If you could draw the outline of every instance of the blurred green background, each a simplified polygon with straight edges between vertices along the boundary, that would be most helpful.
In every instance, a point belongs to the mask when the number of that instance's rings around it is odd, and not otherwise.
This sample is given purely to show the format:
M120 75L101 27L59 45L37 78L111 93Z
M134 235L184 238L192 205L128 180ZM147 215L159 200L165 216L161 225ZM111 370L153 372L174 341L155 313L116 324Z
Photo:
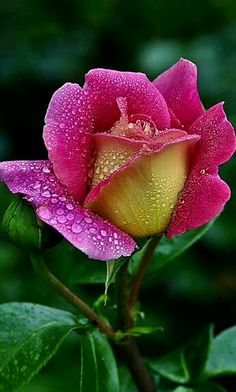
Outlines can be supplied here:
M0 3L0 86L1 90L0 143L0 160L27 159L44 159L47 155L41 136L44 116L52 93L66 81L83 83L84 74L91 68L102 67L124 70L142 71L152 79L159 73L177 61L181 57L185 57L197 63L199 71L199 88L203 103L207 107L221 100L225 100L225 109L231 121L235 124L236 116L236 3L232 0L203 0L193 1L153 0L137 1L48 0L8 0ZM144 323L161 325L165 328L163 332L139 340L145 355L158 356L175 348L209 322L214 322L216 333L236 323L236 276L235 261L236 239L235 219L236 213L235 191L236 183L236 164L235 159L221 169L221 175L232 187L232 198L210 232L195 246L148 281L143 288L141 298L146 316ZM69 307L34 276L28 256L0 237L0 302L15 301L26 301L61 307ZM103 292L103 284L91 285L94 280L104 281L105 264L89 261L81 254L64 242L47 254L52 270L91 303ZM51 392L76 391L78 387L78 368L79 348L77 336L68 340L66 344L49 364L22 392ZM0 189L0 215L4 212L11 199L9 192L1 184ZM236 380L232 377L220 381L230 391L235 391Z

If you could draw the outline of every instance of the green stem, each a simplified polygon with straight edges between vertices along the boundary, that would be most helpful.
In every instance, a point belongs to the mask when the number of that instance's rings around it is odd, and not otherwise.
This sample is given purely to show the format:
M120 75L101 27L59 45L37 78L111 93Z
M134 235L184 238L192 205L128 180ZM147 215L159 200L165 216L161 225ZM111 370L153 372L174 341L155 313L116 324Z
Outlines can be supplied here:
M132 374L136 384L140 392L158 392L155 388L145 365L137 344L135 339L131 337L129 337L126 343L127 362Z
M137 387L140 392L154 392L155 390L150 376L145 365L141 354L135 339L132 337L127 337L123 342L122 348L124 353L127 364L132 374ZM130 310L128 300L129 296L128 277L128 263L125 263L121 268L119 274L118 300L119 320L119 326L123 331L127 331L129 329L130 319Z
M45 263L43 256L39 254L33 254L31 258L34 269L37 274L53 289L68 302L74 306L78 310L83 312L87 317L90 320L105 334L110 338L114 338L115 334L114 330L109 326L102 321L92 308L89 307L85 302L72 292L57 279L48 269Z
M161 236L156 236L151 239L148 243L142 258L139 264L137 272L135 277L133 281L128 300L129 316L128 314L127 328L129 329L133 327L134 323L134 309L139 293L140 289L146 270L147 267L153 255L155 249L161 238Z

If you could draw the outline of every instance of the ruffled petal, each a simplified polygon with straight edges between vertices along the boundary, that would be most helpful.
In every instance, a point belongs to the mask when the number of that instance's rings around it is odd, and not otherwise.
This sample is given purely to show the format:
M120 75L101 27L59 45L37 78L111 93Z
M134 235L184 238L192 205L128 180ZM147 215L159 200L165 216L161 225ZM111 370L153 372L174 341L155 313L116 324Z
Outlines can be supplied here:
M193 134L197 134L201 136L196 157L196 165L202 169L206 169L210 165L218 165L222 164L231 158L235 150L236 139L234 129L231 123L227 119L226 115L223 108L223 103L218 103L202 114L195 122L189 130L188 133Z
M230 198L230 188L218 177L218 166L226 161L231 157L235 150L235 134L232 126L227 119L223 109L223 104L219 103L207 111L194 123L188 132L201 135L195 155L195 160L192 171L190 175L179 203L176 209L169 227L167 236L170 237L184 232L190 229L196 228L208 222L220 213L223 209L225 204Z
M48 150L49 158L52 163L55 173L62 183L67 186L69 192L77 201L82 201L86 193L89 165L92 145L91 136L93 123L92 122L92 115L87 103L87 96L78 84L67 83L60 88L54 94L49 105L45 119L44 136L45 144Z
M195 64L185 59L180 59L176 64L156 78L153 83L158 89L166 100L168 107L172 110L179 121L187 128L204 112L202 104L199 97L197 86L197 68Z
M95 119L95 127L97 131L106 131L111 128L114 123L120 118L120 111L117 104L117 99L123 97L127 99L127 103L128 115L140 113L150 116L156 124L157 128L162 129L168 128L170 125L170 115L165 101L160 93L147 78L145 74L139 73L114 71L102 69L95 69L90 71L86 76L86 82L84 88L89 97Z
M55 176L51 165L49 161L16 161L14 162L6 162L0 163L0 178L9 188L11 192L23 194L28 201L36 208L36 212L40 219L53 227L59 232L70 242L76 247L84 252L91 258L99 260L110 260L119 258L121 256L129 256L137 246L132 238L101 218L89 211L81 207L68 193Z
M225 203L230 199L230 190L227 184L221 180L219 176L205 173L201 174L197 171L193 171L189 177L184 192L180 201L174 214L167 233L167 237L170 237L181 234L188 230L196 228L208 222L218 215L223 210Z

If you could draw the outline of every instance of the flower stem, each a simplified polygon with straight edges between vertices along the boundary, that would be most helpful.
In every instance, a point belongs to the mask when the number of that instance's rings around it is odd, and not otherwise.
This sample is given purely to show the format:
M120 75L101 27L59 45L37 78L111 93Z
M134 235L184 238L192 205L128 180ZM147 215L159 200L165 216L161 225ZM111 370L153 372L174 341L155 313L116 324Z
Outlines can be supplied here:
M128 366L132 374L137 387L140 392L154 392L155 389L150 376L144 362L135 339L133 337L129 337L124 340L122 347L124 355ZM125 263L120 270L118 294L119 326L123 331L127 331L129 329L130 319L130 314L131 314L128 302L129 292L127 271L128 267L128 263Z
M147 267L150 261L154 251L161 238L161 236L156 236L151 239L148 243L142 258L139 264L137 272L135 277L133 281L128 300L129 316L129 318L127 324L128 329L132 328L134 323L134 319L133 315L134 311L134 307L138 297L140 289L146 270Z
M110 338L114 338L115 334L114 330L108 325L104 323L94 311L93 309L88 306L85 302L72 292L57 279L48 269L45 263L43 256L39 254L33 254L31 257L32 264L36 273L53 289L68 302L74 306L78 310L83 312L87 317L90 320L105 334Z
M150 376L145 365L137 344L135 339L131 337L127 338L126 347L127 359L128 365L132 373L137 386L140 392L158 392L156 391Z

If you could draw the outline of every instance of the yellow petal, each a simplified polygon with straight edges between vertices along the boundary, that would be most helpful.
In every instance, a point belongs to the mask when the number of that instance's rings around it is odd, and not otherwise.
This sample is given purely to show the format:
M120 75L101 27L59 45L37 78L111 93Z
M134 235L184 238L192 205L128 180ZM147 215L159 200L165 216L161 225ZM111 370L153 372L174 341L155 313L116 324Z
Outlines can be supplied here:
M108 220L127 233L135 237L144 237L164 232L167 228L180 194L183 188L188 174L189 160L189 149L194 141L188 140L177 142L166 147L161 152L153 152L142 156L132 162L128 167L113 174L109 183L103 187L95 200L88 201L85 206L94 212Z
M138 150L142 148L142 144L136 143L123 138L114 136L109 134L95 134L94 137L95 145L95 149L97 153L94 165L93 174L91 185L93 187L106 178L130 160L135 154Z

